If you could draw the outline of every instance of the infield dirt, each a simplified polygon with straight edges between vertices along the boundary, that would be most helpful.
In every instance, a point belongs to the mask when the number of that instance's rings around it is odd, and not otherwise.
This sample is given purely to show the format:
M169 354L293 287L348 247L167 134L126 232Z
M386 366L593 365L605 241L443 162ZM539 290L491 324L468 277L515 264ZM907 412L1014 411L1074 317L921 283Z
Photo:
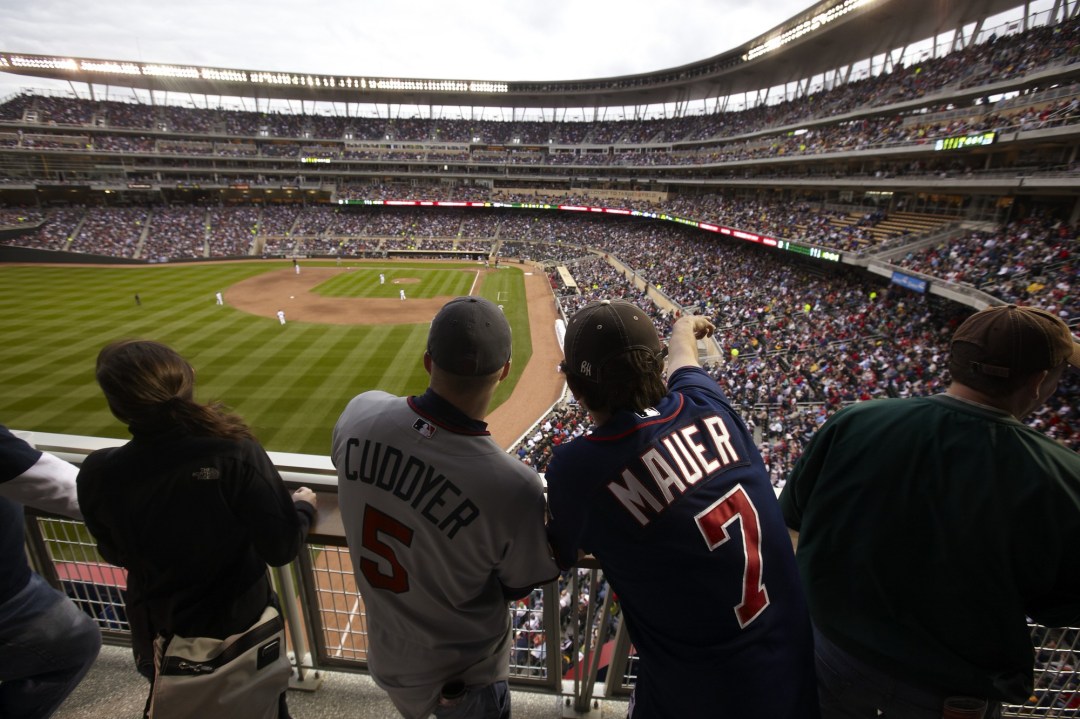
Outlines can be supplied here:
M225 302L239 310L274 319L278 310L285 310L288 320L336 324L400 324L429 322L449 297L407 299L326 297L312 292L313 288L347 269L334 267L304 267L299 276L291 269L263 273L229 286L225 291ZM556 311L554 298L545 274L538 267L525 271L524 278L533 352L511 396L487 417L492 437L500 446L508 449L563 393L564 381L557 367L563 356L555 334ZM480 270L480 283L487 274L497 270Z

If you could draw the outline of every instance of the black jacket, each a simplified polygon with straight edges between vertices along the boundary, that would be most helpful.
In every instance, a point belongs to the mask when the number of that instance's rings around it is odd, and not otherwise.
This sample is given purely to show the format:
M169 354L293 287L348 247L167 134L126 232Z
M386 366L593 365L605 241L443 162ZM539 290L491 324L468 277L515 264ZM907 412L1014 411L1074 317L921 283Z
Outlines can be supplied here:
M78 495L87 526L96 539L102 558L128 570L128 614L148 618L151 634L160 633L221 638L246 629L272 600L266 565L282 566L296 557L313 519L315 509L305 501L294 503L265 451L255 441L194 437L175 428L150 432L132 426L133 440L123 447L96 451L87 457L78 476Z

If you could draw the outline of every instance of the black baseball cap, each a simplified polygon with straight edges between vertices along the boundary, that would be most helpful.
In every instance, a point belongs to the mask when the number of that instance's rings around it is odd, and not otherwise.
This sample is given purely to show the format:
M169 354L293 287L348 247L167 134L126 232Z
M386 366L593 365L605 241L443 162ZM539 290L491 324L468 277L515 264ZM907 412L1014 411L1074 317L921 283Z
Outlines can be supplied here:
M1000 377L1010 377L1015 372L1022 373L1053 369L1066 362L1075 367L1080 367L1080 343L1074 338L1065 322L1050 312L1036 307L1011 305L1001 305L987 308L971 316L963 322L953 335L952 346L954 353L961 352L969 370L975 373Z
M564 339L564 372L577 378L597 383L603 381L604 366L612 359L635 350L644 350L660 361L662 354L661 342L651 318L640 308L626 300L599 300L588 304L569 318Z
M482 297L467 296L455 298L444 305L432 321L428 337L427 350L435 364L441 369L452 374L463 376L481 376L491 374L502 368L510 358L512 347L511 328L502 310L492 302Z

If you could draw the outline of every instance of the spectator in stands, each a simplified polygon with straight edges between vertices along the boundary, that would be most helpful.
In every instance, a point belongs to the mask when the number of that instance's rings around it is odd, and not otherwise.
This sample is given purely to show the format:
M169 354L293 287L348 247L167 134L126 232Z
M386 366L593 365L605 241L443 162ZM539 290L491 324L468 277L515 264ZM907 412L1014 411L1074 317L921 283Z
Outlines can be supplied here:
M1080 347L1060 318L1034 307L996 306L972 315L953 333L949 369L953 380L944 395L860 403L836 414L818 430L794 469L780 499L794 541L815 627L819 687L824 717L896 716L939 719L946 696L963 695L987 701L989 718L999 716L999 701L1022 703L1033 693L1032 641L1025 617L1050 626L1077 623L1080 615L1080 481L1080 456L1019 422L1053 395L1066 369L1080 366Z
M88 526L104 559L128 570L126 605L137 668L152 682L155 675L154 642L156 637L206 637L222 639L250 628L277 599L269 580L267 565L281 566L295 559L315 515L316 495L304 486L290 497L274 465L242 420L218 403L204 404L194 400L194 368L175 351L156 341L124 340L107 345L99 354L95 374L113 414L128 426L134 438L124 446L95 451L86 458L78 476L78 494ZM289 717L285 699L288 675L283 676L278 716Z
M550 556L543 525L544 501L541 479L494 443L483 420L493 395L511 369L511 327L499 307L479 297L461 297L444 304L431 323L423 364L430 376L429 391L417 397L398 397L379 391L363 392L348 404L333 430L332 458L338 474L339 504L357 581L368 615L368 655L371 674L405 718L427 719L441 698L457 704L451 716L509 719L511 702L507 682L513 643L507 602L529 596L533 587L553 579L559 574Z
M29 567L25 548L23 504L76 519L82 519L76 495L76 467L52 455L38 451L0 424L0 715L6 719L44 719L52 715L81 680L95 660L101 645L101 636L95 622L62 593L54 589Z
M699 368L698 341L712 334L715 326L702 316L686 315L676 321L669 344L667 386L662 382L663 358L659 337L645 313L630 302L605 300L589 304L567 321L562 368L571 391L598 425L592 434L555 448L547 473L550 511L549 534L559 567L568 568L588 552L595 556L618 599L640 662L630 713L637 719L700 716L810 718L818 716L810 625L795 563L769 478L749 433L716 384ZM739 519L737 536L730 530L734 519Z

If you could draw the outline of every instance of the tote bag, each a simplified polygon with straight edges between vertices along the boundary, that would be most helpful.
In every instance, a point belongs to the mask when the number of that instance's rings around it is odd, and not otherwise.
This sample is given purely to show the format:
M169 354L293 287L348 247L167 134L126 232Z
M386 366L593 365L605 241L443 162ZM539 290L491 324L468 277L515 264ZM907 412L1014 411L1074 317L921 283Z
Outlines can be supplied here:
M155 641L155 677L148 716L152 719L277 719L280 694L287 690L291 669L286 651L283 621L275 607L268 606L258 621L246 631L221 639L201 637L189 638L174 635L170 638L159 636Z

